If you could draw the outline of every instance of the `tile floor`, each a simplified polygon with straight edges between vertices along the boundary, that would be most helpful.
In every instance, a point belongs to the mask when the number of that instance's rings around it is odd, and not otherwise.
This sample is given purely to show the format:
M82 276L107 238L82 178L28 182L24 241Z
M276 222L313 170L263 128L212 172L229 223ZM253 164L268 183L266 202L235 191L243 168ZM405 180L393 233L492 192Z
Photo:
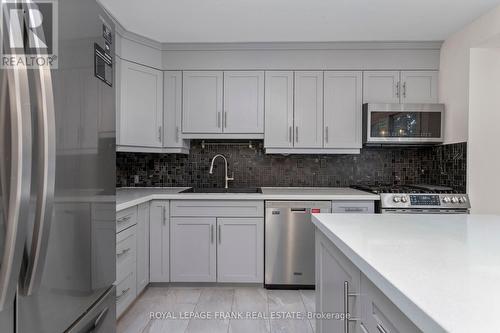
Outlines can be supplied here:
M301 333L314 332L314 320L308 320L305 314L309 312L314 312L315 305L314 290L268 290L257 287L149 287L143 294L121 318L118 322L117 333L144 333L211 332L216 333L221 332L248 333L271 332L282 333L297 332ZM215 318L216 313L229 313L234 314L242 314L253 313L254 318L250 319L244 318ZM300 319L280 318L268 318L272 315L277 316L283 313L293 314L299 312L305 317ZM187 318L185 313L204 314L213 316L210 320L197 318ZM150 319L150 312L160 312L167 318L157 319ZM179 318L182 312L184 318Z

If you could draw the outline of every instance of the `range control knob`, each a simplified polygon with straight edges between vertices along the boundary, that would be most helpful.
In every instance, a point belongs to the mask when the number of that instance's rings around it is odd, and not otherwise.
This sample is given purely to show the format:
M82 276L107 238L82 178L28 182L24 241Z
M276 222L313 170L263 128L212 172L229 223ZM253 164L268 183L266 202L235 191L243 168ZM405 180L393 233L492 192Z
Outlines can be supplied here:
M393 199L393 200L395 203L399 203L401 200L402 199L398 196L394 196Z
M452 197L451 200L452 203L458 203L459 202L459 198L455 196L456 197Z
M441 200L445 203L450 203L451 201L450 197L445 197Z
M406 203L408 200L406 196L402 196L401 198L401 202L404 203Z
M459 197L459 202L462 203L466 203L467 202L467 198L464 196L460 198Z

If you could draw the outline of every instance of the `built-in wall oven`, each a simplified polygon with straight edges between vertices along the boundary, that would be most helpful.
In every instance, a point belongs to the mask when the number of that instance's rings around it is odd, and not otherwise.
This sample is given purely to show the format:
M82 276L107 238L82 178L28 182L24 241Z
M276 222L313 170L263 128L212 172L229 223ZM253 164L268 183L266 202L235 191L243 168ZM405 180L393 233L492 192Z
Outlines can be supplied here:
M416 145L435 144L443 142L444 104L364 104L363 109L363 141L365 145Z

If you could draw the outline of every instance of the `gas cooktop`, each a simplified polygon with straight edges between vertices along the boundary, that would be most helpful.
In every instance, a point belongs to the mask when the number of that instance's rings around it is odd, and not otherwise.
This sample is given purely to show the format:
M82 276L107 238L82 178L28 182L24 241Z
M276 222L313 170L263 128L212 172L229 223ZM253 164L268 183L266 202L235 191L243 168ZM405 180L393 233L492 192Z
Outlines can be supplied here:
M374 193L374 194L391 193L420 193L424 194L426 193L449 194L459 194L460 192L449 187L430 185L425 184L407 185L400 185L378 184L365 184L363 185L357 185L351 186L354 188Z
M380 195L380 202L377 210L381 213L467 213L470 208L468 195L448 187L423 184L411 185L366 184L368 185L357 185L352 187L354 188Z

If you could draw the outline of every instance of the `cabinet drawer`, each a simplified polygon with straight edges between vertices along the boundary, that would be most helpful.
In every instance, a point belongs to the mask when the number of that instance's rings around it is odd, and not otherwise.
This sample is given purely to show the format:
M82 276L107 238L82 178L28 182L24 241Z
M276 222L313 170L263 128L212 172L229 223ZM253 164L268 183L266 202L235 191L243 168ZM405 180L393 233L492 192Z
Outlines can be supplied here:
M136 296L136 276L135 272L132 272L116 285L116 317L118 318L127 308L134 300Z
M118 233L127 228L137 223L137 206L133 206L135 207L128 208L120 211L116 213L116 224L117 222L116 232Z
M391 302L369 279L362 275L361 278L361 294L364 295L363 314L361 324L368 332L382 332L421 333L422 331L417 327Z
M116 280L119 281L123 280L125 277L136 270L136 226L134 226L117 234L116 247Z
M192 200L180 200L176 201L171 201L171 216L176 217L264 217L264 201L245 201L241 200L227 201L214 200L210 201Z
M332 201L332 213L374 213L374 201Z

